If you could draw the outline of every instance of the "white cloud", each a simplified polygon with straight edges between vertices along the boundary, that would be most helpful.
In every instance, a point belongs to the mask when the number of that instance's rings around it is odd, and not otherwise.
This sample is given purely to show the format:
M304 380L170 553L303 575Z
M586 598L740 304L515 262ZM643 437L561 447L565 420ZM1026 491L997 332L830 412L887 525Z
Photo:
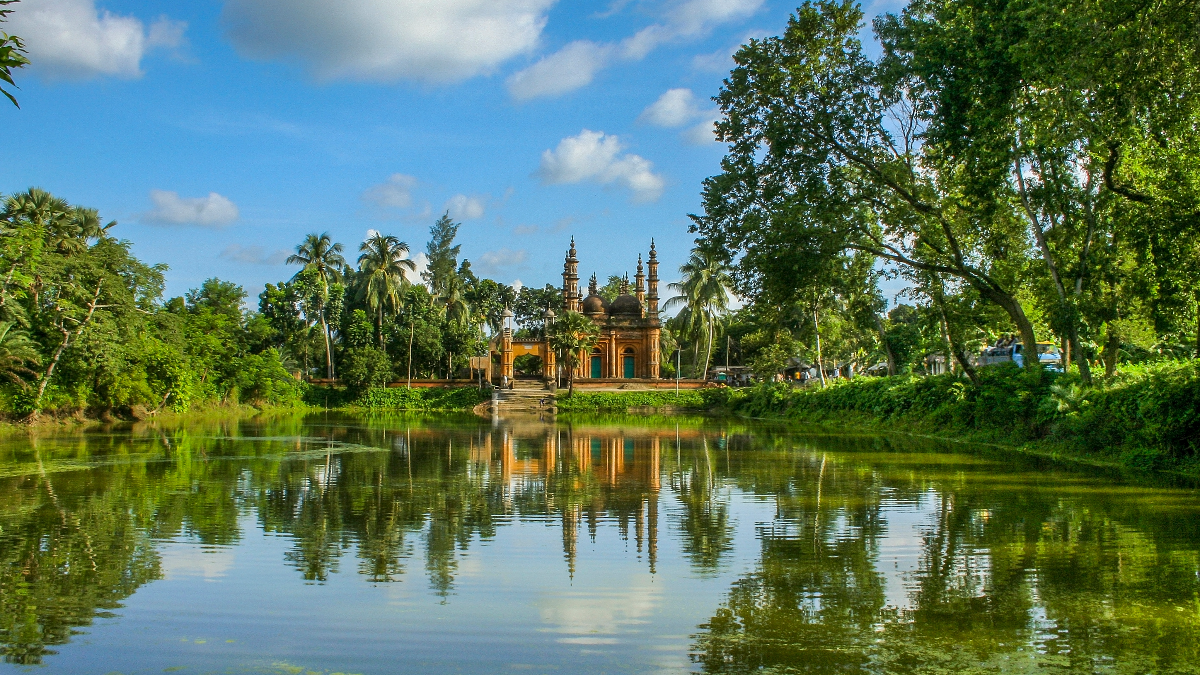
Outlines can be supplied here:
M257 245L244 246L239 244L229 244L221 253L219 257L241 263L259 265L279 265L284 264L290 253L287 249L279 249L269 253L265 247Z
M364 191L361 196L363 200L381 208L408 208L412 203L412 190L417 184L417 179L413 176L397 173L391 175L385 182L371 187Z
M513 230L513 234L520 236L536 234L540 228L536 225L526 225L517 225Z
M481 267L491 268L508 267L519 265L524 263L527 258L527 253L524 249L518 250L513 250L506 248L502 248L498 250L486 252L479 257L478 261Z
M764 0L686 0L675 5L668 13L669 19L668 23L671 27L675 36L688 36L702 33L721 23L748 17L760 8Z
M685 0L670 4L663 21L650 25L618 43L573 42L529 67L510 76L507 83L510 93L516 100L526 100L539 97L560 95L590 84L598 72L618 60L635 61L641 60L663 43L701 36L717 25L749 16L761 7L765 0Z
M451 218L458 220L467 220L478 219L484 215L485 209L486 196L470 196L459 194L450 198L444 205L444 210L448 212Z
M415 284L422 284L423 282L421 275L428 269L428 256L423 252L419 252L414 256L408 256L408 258L413 260L415 267L412 271L405 270L405 275L409 282Z
M717 121L721 119L719 114L713 110L704 120L684 131L682 135L686 142L692 145L702 145L710 143L717 143L714 126Z
M641 113L639 120L653 125L665 127L675 127L684 126L702 113L695 104L695 97L691 89L681 88L667 90L652 104Z
M310 0L227 0L221 17L227 33L238 52L257 59L299 59L320 79L350 79L375 81L416 80L430 82L455 81L490 72L502 63L535 47L546 22L546 13L556 0Z
M526 100L540 97L560 95L590 84L596 73L605 67L613 56L614 50L612 46L583 40L570 43L554 54L543 58L533 65L510 76L506 82L510 93L516 100Z
M132 16L120 16L105 10L98 10L93 0L23 0L11 16L6 30L23 38L26 42L33 68L51 78L82 79L99 76L134 78L141 76L141 60L147 51L156 47L177 47L182 44L186 23L173 21L165 17L159 18L147 29L141 20Z
M538 174L544 184L564 184L588 181L604 184L618 184L631 189L635 202L656 201L664 189L664 181L661 175L652 172L653 163L635 154L620 154L623 147L618 137L584 129L579 135L562 139L555 150L547 150L543 152Z
M231 200L212 191L207 197L191 198L182 198L174 191L152 190L149 195L156 208L141 216L141 222L162 225L192 225L204 227L220 228L232 224L239 216L239 210Z

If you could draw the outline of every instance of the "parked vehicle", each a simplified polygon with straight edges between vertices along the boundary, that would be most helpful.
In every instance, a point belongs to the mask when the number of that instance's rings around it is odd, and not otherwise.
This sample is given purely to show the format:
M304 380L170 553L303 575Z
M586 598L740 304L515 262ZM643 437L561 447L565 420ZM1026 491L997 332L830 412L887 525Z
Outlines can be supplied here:
M984 349L980 356L979 365L985 366L1008 362L1013 362L1019 367L1024 367L1024 361L1023 344L1015 338L1006 338L999 341L996 345ZM1037 342L1038 359L1046 369L1055 372L1064 372L1062 354L1058 346L1050 342Z

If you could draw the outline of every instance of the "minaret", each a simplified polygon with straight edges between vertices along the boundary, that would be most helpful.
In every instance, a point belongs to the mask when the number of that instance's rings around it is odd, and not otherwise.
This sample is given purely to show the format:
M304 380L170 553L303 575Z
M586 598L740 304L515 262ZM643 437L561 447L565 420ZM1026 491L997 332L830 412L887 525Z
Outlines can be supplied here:
M571 296L570 273L570 255L567 251L564 256L564 266L562 274L563 281L562 286L563 305L561 309L564 311L569 311L571 304L570 298Z
M652 239L648 260L648 292L646 296L646 317L657 320L659 318L658 267L655 245Z
M581 311L581 300L578 283L578 262L576 248L573 236L572 235L570 248L568 252L565 267L564 310L577 312Z
M643 263L641 254L639 254L637 269L635 277L635 291L636 297L644 312L645 302L645 275L643 269Z

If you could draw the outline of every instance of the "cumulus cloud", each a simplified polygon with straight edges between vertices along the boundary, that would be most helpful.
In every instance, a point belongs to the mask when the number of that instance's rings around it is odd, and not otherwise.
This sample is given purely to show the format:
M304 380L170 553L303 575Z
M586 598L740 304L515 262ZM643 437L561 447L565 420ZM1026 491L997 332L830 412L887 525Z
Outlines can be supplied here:
M48 77L58 79L85 79L98 76L136 78L142 74L141 60L148 51L157 47L179 47L182 43L187 24L161 17L150 25L149 29L136 17L119 15L96 8L94 0L24 0L9 18L7 29L25 40L34 69Z
M522 264L527 260L527 253L524 249L518 250L513 250L506 248L502 248L498 250L486 252L479 257L478 261L482 268L491 268L510 267Z
M533 65L510 76L507 81L508 90L515 99L522 100L563 94L590 84L596 74L609 63L615 47L584 40L570 43L554 54L543 58Z
M635 202L657 201L663 190L664 181L661 175L653 173L651 162L635 154L621 154L623 146L617 136L607 135L603 132L584 129L579 135L562 139L555 150L543 151L538 175L544 184L568 184L589 181L601 184L618 184L631 190Z
M412 190L417 184L417 179L413 176L398 173L390 175L387 180L380 184L370 187L362 193L361 198L365 201L381 208L395 208L399 209L408 208L412 203Z
M207 197L191 198L182 198L174 191L152 190L150 196L155 208L141 217L142 222L160 225L190 225L214 228L222 228L235 222L239 216L238 208L230 199L212 191Z
M682 88L668 90L642 112L639 121L663 127L680 127L690 124L696 123L681 134L686 142L693 145L699 145L716 142L713 125L721 116L716 109L703 110L696 105L696 98L691 90Z
M639 117L640 121L663 127L677 127L684 126L702 113L695 104L695 96L690 89L682 88L675 88L665 92L652 104L645 109Z
M701 145L718 142L715 133L715 123L721 118L716 111L712 111L706 115L704 120L684 131L682 136L686 142L692 145Z
M457 220L467 220L478 219L484 215L485 209L486 196L470 196L459 194L450 198L444 205L444 210L448 212L450 217Z
M377 81L413 80L447 83L490 72L502 63L535 47L546 22L546 12L556 0L275 0L227 0L221 17L227 34L237 50L247 57L262 59L297 59L319 79L347 79Z
M226 259L246 264L274 266L284 264L290 253L287 249L279 249L269 253L266 248L258 245L250 245L230 244L221 252L220 257Z
M518 100L561 95L590 84L597 73L618 60L637 61L644 58L661 44L701 36L717 25L750 16L762 6L764 0L683 0L670 4L661 22L650 25L618 43L573 42L529 67L510 76L507 82L510 94Z
M414 263L415 267L413 270L405 270L404 274L409 282L413 284L423 284L422 275L428 268L428 256L423 252L419 252L414 256L410 256Z

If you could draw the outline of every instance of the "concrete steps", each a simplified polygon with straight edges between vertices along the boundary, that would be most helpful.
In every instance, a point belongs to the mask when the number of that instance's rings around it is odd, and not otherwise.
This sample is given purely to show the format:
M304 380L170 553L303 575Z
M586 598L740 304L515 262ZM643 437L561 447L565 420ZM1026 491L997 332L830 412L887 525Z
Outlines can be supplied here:
M515 415L538 415L548 413L555 407L555 395L547 389L544 383L518 380L514 384L514 388L497 390L494 400L496 405L495 413L501 417Z

